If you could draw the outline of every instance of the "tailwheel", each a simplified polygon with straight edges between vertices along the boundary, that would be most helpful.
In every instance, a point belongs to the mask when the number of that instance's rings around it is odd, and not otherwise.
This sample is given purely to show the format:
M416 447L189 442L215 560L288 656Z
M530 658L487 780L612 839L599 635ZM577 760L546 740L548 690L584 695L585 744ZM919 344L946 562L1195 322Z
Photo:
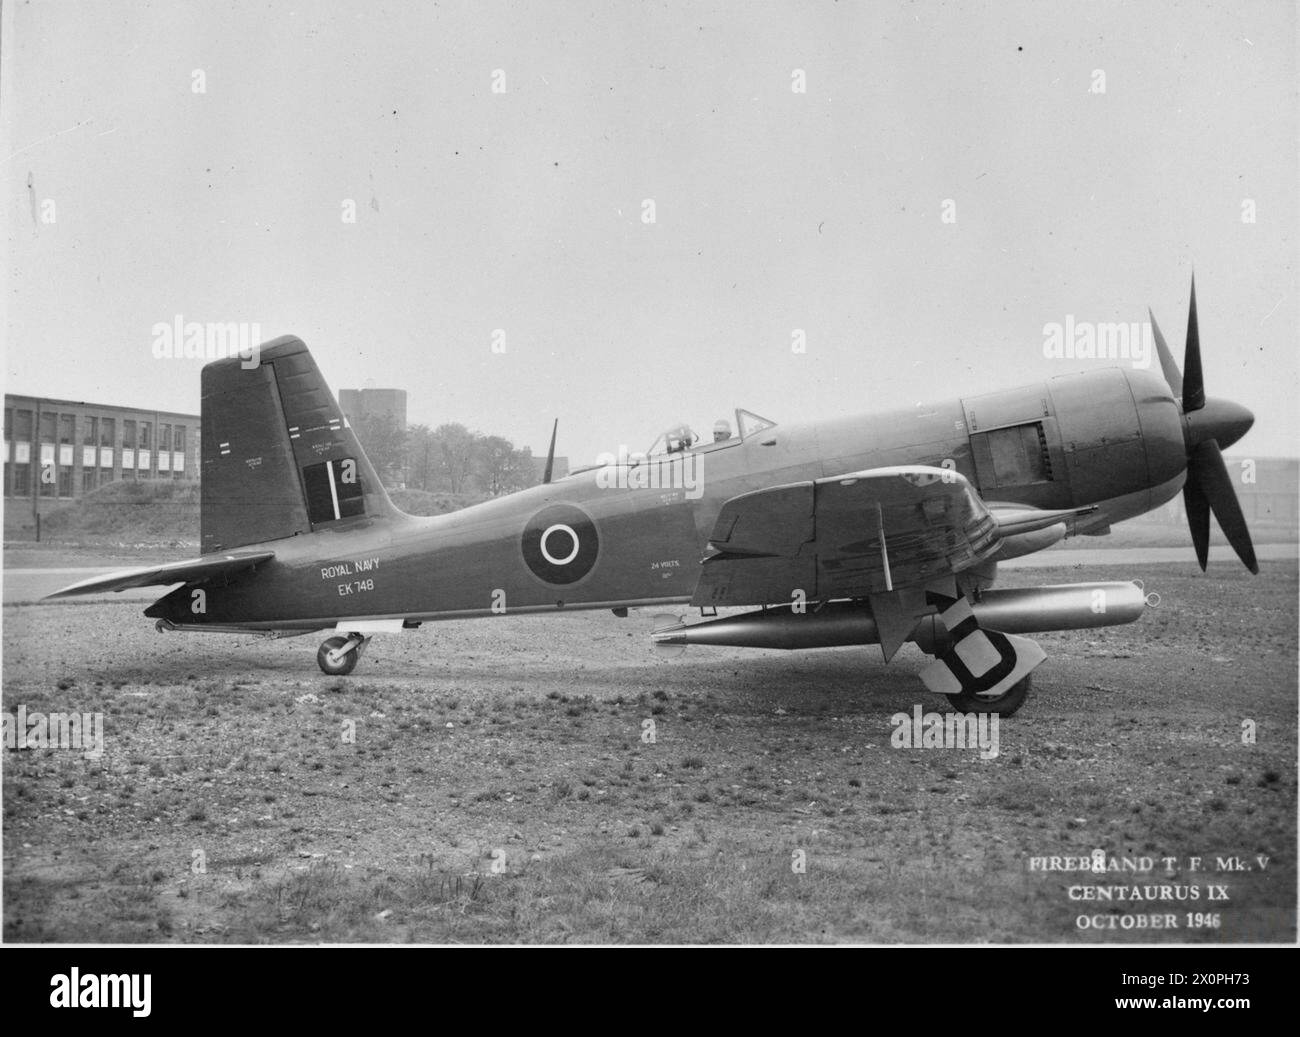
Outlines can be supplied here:
M326 674L332 676L341 676L349 674L355 668L366 639L355 633L346 637L340 636L332 637L324 641L318 651L317 660L320 669Z
M971 692L964 692L947 695L949 702L958 710L964 713L987 713L1007 717L1013 715L1023 704L1031 687L1031 676L1027 675L1000 694L991 697Z

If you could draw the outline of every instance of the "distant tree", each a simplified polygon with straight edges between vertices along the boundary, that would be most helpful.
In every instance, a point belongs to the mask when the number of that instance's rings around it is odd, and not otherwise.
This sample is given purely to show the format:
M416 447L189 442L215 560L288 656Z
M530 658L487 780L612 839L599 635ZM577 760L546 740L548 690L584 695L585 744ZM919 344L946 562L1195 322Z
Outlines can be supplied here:
M426 424L413 424L408 427L407 436L407 486L429 492L433 478L433 439L432 432Z
M529 448L518 449L507 439L470 430L461 424L448 423L433 429L421 424L413 424L407 429L406 452L407 487L427 492L464 493L480 492L495 496L516 491L535 484L539 477Z
M386 482L397 483L403 482L406 456L407 432L390 414L366 414L351 422L354 431L366 455Z
M531 448L524 447L515 451L514 479L508 488L508 492L514 492L540 483L540 475L535 466Z
M468 491L475 466L475 443L476 435L461 424L452 423L438 426L431 434L431 479L436 484L428 488L457 493Z
M535 481L531 453L527 448L520 450L516 449L511 442L499 436L482 436L476 443L476 457L475 474L483 491L493 496L516 491L530 485Z

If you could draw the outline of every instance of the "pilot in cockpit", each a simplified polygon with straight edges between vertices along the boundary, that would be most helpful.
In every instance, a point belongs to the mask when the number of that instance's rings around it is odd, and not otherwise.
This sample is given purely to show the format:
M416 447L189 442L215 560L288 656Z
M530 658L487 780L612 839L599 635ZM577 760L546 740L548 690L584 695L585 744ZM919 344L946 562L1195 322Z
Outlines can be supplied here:
M724 418L715 422L713 428L713 439L714 443L718 443L723 442L731 438L731 430L730 423Z
M671 429L665 434L666 442L666 453L672 453L683 452L690 448L696 441L695 435L688 425L682 424Z

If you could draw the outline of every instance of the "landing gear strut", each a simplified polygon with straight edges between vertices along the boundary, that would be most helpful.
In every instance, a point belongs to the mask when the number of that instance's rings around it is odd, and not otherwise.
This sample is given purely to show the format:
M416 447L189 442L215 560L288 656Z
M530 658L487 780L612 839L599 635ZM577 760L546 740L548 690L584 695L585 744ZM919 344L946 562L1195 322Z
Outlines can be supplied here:
M346 636L337 636L329 638L322 643L317 655L318 665L327 676L343 676L351 673L370 638L352 632Z
M962 713L987 713L1007 717L1013 715L1023 704L1031 687L1031 677L1028 674L1001 694L990 697L971 692L963 692L946 696L952 705Z

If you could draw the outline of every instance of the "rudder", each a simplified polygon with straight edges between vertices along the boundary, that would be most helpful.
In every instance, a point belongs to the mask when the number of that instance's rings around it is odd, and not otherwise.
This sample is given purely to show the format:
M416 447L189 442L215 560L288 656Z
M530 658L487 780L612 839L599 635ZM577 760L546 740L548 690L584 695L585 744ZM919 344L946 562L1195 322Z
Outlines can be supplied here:
M261 346L258 366L249 369L237 355L208 364L202 369L201 454L201 552L205 554L317 531L400 517L303 341L286 335Z

